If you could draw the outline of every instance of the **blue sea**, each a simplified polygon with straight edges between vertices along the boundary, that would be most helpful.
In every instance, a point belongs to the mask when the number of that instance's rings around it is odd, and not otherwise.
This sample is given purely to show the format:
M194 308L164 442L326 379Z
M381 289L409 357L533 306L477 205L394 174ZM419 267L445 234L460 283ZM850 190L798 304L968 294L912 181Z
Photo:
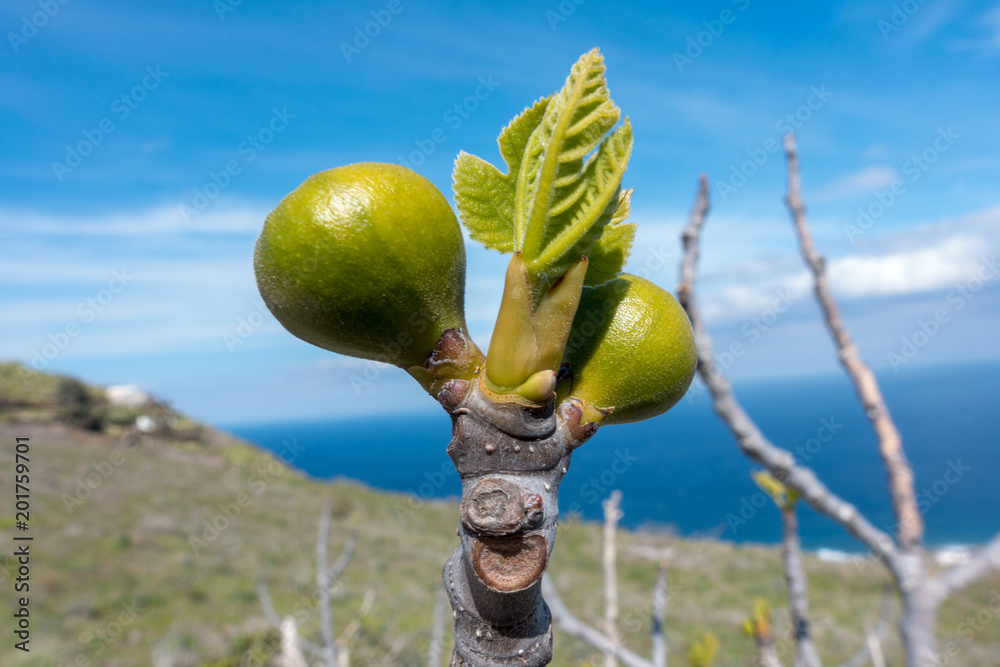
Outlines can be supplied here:
M602 517L601 501L615 488L623 492L624 527L741 542L777 543L781 538L778 512L749 476L757 467L740 453L724 424L713 414L707 392L695 389L673 409L661 417L636 424L605 427L575 453L560 492L561 513L576 513L591 521ZM927 523L926 542L931 547L984 543L1000 528L1000 363L918 369L878 376L890 410L902 434L905 450L916 474L918 498ZM375 488L408 493L421 498L459 497L461 484L445 450L450 438L450 420L443 411L424 415L226 426L228 430L275 453L292 440L303 449L292 465L318 479L350 478ZM845 375L734 385L737 397L773 443L795 452L799 461L813 468L830 489L854 504L880 528L893 531L893 519L875 437ZM804 547L862 552L861 546L838 526L802 504L799 514Z

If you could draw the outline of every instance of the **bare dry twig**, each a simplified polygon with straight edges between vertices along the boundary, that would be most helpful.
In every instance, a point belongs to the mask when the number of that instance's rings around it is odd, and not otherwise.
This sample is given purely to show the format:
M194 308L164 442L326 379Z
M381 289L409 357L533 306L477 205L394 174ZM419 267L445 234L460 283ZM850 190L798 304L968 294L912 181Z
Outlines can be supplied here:
M329 500L324 505L318 526L316 547L317 561L316 596L323 644L316 644L297 635L298 647L320 660L328 667L336 667L338 648L346 643L345 635L349 638L348 629L352 635L358 629L349 625L341 639L334 639L332 612L330 607L332 590L350 563L356 549L358 540L358 532L356 528L351 531L337 560L332 567L327 567L328 555L328 547L332 510ZM258 596L266 618L278 631L283 631L284 623L275 610L266 585L262 581L258 585ZM360 614L363 618L372 605L374 590L369 590L362 605ZM354 622L359 622L357 616Z
M870 631L866 632L866 644L851 658L836 667L864 667L870 660L875 667L884 667L884 661L881 656L881 643L889 629L893 608L894 595L891 587L887 585L884 591L879 617L875 627Z
M667 667L667 646L665 634L665 623L668 599L668 588L666 563L662 562L660 566L652 603L652 661L653 667Z
M952 595L963 589L993 571L1000 571L1000 532L993 539L964 562L953 566L933 580L931 586L931 594L936 604L939 604Z
M874 374L861 358L857 347L842 321L838 306L830 291L825 262L813 243L802 198L798 159L794 135L790 133L785 136L784 145L788 163L788 191L786 199L799 239L801 252L814 277L815 294L824 314L825 321L837 348L840 361L853 382L859 398L878 438L879 450L885 465L894 510L899 524L898 544L905 550L919 549L923 536L923 521L917 507L914 489L914 475L903 451L901 437L891 417Z
M783 531L782 552L786 582L789 598L789 608L797 649L794 665L798 667L823 667L811 633L807 581L803 566L797 516L794 502L790 502L781 508Z
M446 593L442 585L437 588L431 640L429 648L428 661L429 667L440 667L441 663L444 631L444 617L445 605L447 600Z
M618 628L618 594L616 561L617 549L617 525L622 516L620 508L622 494L620 490L614 490L603 503L604 519L604 529L603 556L602 560L605 589L605 630L609 638L616 644L621 642L621 638ZM612 652L605 652L605 667L617 667L617 661Z
M542 579L542 590L543 596L550 609L553 625L565 632L584 641L590 645L606 653L612 653L614 657L627 667L652 667L652 663L629 649L615 642L603 633L576 618L568 609L559 596L549 575L545 574Z
M677 289L679 301L686 310L694 328L698 353L698 372L712 395L714 410L729 428L743 453L769 470L774 477L796 491L818 512L832 519L879 556L891 570L899 569L898 551L890 536L873 525L851 504L845 501L828 489L809 468L798 465L790 452L777 447L768 440L734 397L730 384L715 364L712 341L705 328L697 301L695 288L700 232L709 208L707 177L701 176L699 191L689 224L683 233L684 255L682 262L680 281Z

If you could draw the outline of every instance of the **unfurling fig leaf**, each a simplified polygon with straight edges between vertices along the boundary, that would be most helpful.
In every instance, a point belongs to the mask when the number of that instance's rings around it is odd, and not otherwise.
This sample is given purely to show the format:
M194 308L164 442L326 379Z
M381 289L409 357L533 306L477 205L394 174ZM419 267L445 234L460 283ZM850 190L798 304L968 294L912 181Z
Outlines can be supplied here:
M603 58L596 49L581 57L573 67L563 87L550 101L541 122L529 139L519 173L515 205L515 227L518 246L532 275L551 280L565 272L571 264L587 254L614 213L618 201L621 182L631 152L632 142L631 127L626 117L624 124L605 138L619 120L620 112L611 100L606 83Z
M601 421L605 424L633 422L653 417L666 411L682 397L693 379L697 357L693 331L687 315L671 294L649 281L635 275L624 274L601 286L584 289L563 359L570 364L572 384L567 394L586 405L584 420Z
M634 238L636 227L635 223L625 223L630 211L630 201L633 189L621 191L616 209L610 223L605 227L601 236L591 249L588 258L590 262L585 285L590 286L597 286L615 278L623 269L630 253Z
M453 177L456 202L462 222L470 232L470 236L487 247L505 253L512 253L518 250L514 224L514 207L518 176L525 147L532 133L541 121L550 98L543 98L517 116L502 130L498 140L500 151L508 167L507 173L503 174L493 165L480 158L462 151L457 158Z
M583 55L575 64L562 89L549 98L543 98L519 115L502 131L497 143L508 169L506 174L481 158L462 152L456 161L453 179L459 213L472 238L491 248L507 253L521 252L529 275L535 305L546 289L585 256L598 259L585 283L593 286L608 281L622 270L634 233L634 226L622 224L628 213L628 195L621 192L621 181L632 149L632 130L628 118L615 130L621 113L609 97L602 56L596 49ZM601 235L610 224L605 241Z
M359 163L314 174L283 199L267 219L256 246L254 261L258 287L267 306L289 332L308 342L334 352L406 367L421 366L449 328L465 334L464 303L465 254L461 229L446 199L429 180L402 166L378 163Z

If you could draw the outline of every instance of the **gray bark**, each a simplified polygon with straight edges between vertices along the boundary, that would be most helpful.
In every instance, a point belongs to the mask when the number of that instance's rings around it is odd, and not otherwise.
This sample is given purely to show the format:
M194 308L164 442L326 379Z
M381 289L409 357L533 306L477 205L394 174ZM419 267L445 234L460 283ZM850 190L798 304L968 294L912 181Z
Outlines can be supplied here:
M781 508L783 530L782 551L784 570L789 597L789 610L797 648L794 667L823 667L810 631L807 583L802 562L801 546L794 504L790 502L788 507Z
M913 490L913 475L903 451L899 435L886 408L875 377L861 358L841 319L826 279L825 262L813 245L802 201L794 136L788 135L784 141L789 168L789 189L786 199L799 237L801 252L814 277L816 294L841 361L855 385L860 400L879 439L879 448L885 465L889 489L899 526L898 542L872 524L851 505L834 494L807 468L797 464L792 454L771 444L734 397L730 383L715 365L712 342L702 320L695 289L701 229L709 208L707 177L702 175L695 206L682 236L684 249L678 295L694 326L698 351L698 371L711 393L715 411L728 426L743 453L769 470L774 477L799 493L815 510L835 521L878 556L892 576L904 606L899 628L908 667L927 667L940 663L935 636L937 614L941 603L951 595L991 572L1000 569L1000 533L965 563L954 566L935 578L928 575L922 546L923 522L916 506Z
M617 552L617 525L622 515L620 508L622 494L620 490L614 490L609 497L603 502L604 518L604 533L603 556L602 560L605 589L605 630L609 638L616 643L621 643L621 638L618 628L618 592L616 558ZM618 663L612 652L605 652L605 667L617 667Z
M667 667L667 644L665 634L665 624L668 599L667 573L666 564L661 564L654 592L652 607L653 612L651 632L652 636L652 661L653 667Z
M480 390L475 381L450 380L436 396L453 418L453 438L447 450L462 480L461 520L458 531L461 543L444 566L444 582L455 616L455 647L451 665L499 666L506 665L538 666L548 664L552 655L551 614L541 595L541 578L553 549L558 518L558 488L570 464L571 452L596 432L596 425L580 427L580 410L568 401L556 412L552 404L538 409L492 402Z
M651 662L612 640L601 632L577 619L568 609L559 597L557 592L550 578L546 575L543 580L544 594L551 608L553 622L564 632L580 639L592 646L606 653L611 653L623 664L627 667L654 667Z

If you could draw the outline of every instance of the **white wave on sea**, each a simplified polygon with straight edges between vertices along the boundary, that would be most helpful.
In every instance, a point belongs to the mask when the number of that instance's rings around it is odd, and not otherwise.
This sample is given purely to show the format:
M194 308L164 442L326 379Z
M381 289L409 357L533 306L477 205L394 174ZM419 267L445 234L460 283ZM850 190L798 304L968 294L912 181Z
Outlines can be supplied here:
M946 545L936 549L929 550L932 558L936 564L942 567L947 567L966 562L971 557L973 550L972 545L955 544ZM864 560L870 556L863 553L851 552L824 548L820 548L814 553L820 561L835 563L855 563Z

